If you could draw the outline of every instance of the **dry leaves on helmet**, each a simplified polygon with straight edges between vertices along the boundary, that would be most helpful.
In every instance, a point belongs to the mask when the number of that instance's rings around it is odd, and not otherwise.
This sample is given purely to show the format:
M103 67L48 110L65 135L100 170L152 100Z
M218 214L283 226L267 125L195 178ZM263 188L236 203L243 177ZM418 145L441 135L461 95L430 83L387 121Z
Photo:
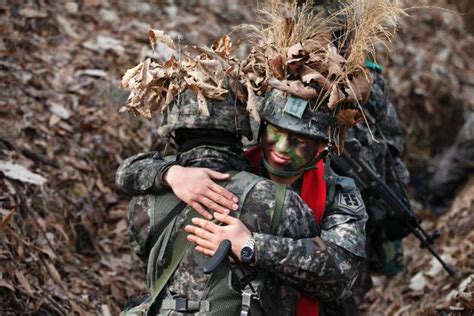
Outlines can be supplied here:
M275 58L269 61L269 67L273 75L276 79L281 80L285 78L286 76L286 67L284 57L278 54Z
M359 109L344 109L339 111L336 115L336 117L338 124L342 126L351 127L362 121L363 118Z
M285 79L292 80L298 78L307 85L320 85L318 102L313 105L316 109L324 102L329 101L329 106L332 110L339 103L354 103L363 104L367 101L370 90L371 79L368 71L362 67L366 57L374 54L375 43L389 41L392 37L400 15L405 14L397 2L389 0L340 0L340 9L332 12L327 16L315 14L310 3L299 4L281 0L265 0L259 13L261 28L253 28L255 41L254 51L247 61L247 65L253 65L245 69L246 76L259 78L259 85L254 78L250 79L258 96L266 92L267 82L273 78L281 82L272 81L271 87L283 87L284 91L291 93L296 92L295 96L300 96L305 89L293 83L291 85L281 84ZM310 95L305 91L304 96ZM259 64L259 68L253 67Z
M206 117L209 117L210 115L207 105L206 97L204 95L200 89L196 89L197 91L197 95L198 109L201 114Z
M164 62L158 62L148 59L127 71L122 78L122 86L130 90L130 94L126 105L120 111L129 111L135 114L150 119L154 113L158 111L162 112L166 107L174 101L177 95L189 89L197 94L199 110L205 116L209 115L206 98L218 100L223 100L225 95L228 91L227 80L230 85L238 80L238 68L239 62L233 55L234 48L228 36L224 36L210 48L189 46L182 52L180 61L173 56ZM158 41L176 50L176 46L170 36L159 30L150 30L148 34L152 48L156 48ZM198 52L197 56L193 57L189 51Z
M296 96L302 99L309 100L314 98L318 96L317 91L313 88L306 86L299 80L283 80L281 81L274 78L271 78L268 82L269 85L274 88L288 93L294 96Z
M340 103L345 100L346 97L344 93L339 89L337 84L333 84L331 90L328 102L328 108L332 110L333 109L337 106L336 105Z
M307 51L303 50L303 47L300 42L287 49L287 61L286 61L289 72L289 74L295 75L297 74L300 67L302 66L308 61L309 55Z
M254 48L251 52L243 62L241 69L241 79L244 83L248 79L257 95L263 95L266 91L266 80L268 79L270 71L267 66L267 59L263 54Z
M341 0L339 9L331 12L328 16L314 14L311 1L302 3L298 6L296 1L264 0L259 16L261 27L249 27L254 30L254 46L252 52L244 62L243 76L248 82L246 86L258 95L264 95L271 87L306 100L315 98L318 102L311 102L311 110L316 111L322 104L332 110L342 109L336 116L339 126L335 127L333 140L338 148L342 149L347 129L364 118L361 106L368 101L372 79L370 72L364 68L364 60L375 53L375 43L387 43L393 36L399 16L406 13L400 7L398 1L386 0ZM344 109L350 103L355 104L360 109Z
M233 45L229 36L227 34L212 44L211 49L222 57L225 58L232 58L235 49Z
M258 122L260 122L259 110L258 105L257 98L253 88L252 85L248 79L245 82L245 86L247 89L247 104L246 109L249 114Z
M327 81L326 77L324 76L319 72L313 68L309 66L305 65L303 65L300 70L299 73L300 80L304 83L308 84L312 82L317 83L322 87L324 87Z

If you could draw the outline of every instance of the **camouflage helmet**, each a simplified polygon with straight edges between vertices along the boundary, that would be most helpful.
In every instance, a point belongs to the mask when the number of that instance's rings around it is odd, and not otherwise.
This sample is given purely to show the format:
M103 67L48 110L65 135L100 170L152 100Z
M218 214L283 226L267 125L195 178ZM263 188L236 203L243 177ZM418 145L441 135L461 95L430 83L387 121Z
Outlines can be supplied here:
M242 135L251 140L253 136L250 125L249 116L243 104L236 99L233 93L227 93L224 100L218 100L206 99L209 116L204 115L199 108L196 94L190 91L185 91L176 98L175 102L166 108L163 114L163 120L158 130L159 135L167 137L175 130L180 129L206 128L226 131Z
M273 88L266 96L260 115L262 119L276 126L298 133L306 135L312 138L329 140L329 129L333 119L329 112L323 111L322 107L316 111L311 110L313 104L317 100L304 100Z

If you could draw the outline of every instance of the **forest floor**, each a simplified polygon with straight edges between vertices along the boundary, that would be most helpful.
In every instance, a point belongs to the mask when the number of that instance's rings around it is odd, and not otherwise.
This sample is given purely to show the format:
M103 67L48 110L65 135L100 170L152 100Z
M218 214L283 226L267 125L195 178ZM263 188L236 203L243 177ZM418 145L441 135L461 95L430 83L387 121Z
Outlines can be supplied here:
M208 45L240 23L254 23L254 1L217 0L213 1L130 1L108 0L58 1L0 0L0 171L0 182L0 314L88 314L117 315L129 296L145 291L144 266L131 250L127 238L127 197L120 195L114 184L115 171L122 159L155 147L157 122L140 120L118 112L128 94L119 87L122 74L148 56L154 56L148 43L147 33L149 28L165 30L184 44ZM391 57L381 57L394 102L401 119L407 142L406 160L416 180L421 178L435 156L450 145L463 121L463 113L474 108L474 66L468 53L474 51L474 38L465 31L462 17L452 12L432 8L411 10L410 16L403 19L399 36L393 44ZM463 313L474 309L473 205L474 201L474 180L470 180L459 192L453 204L443 216L435 217L415 200L416 209L425 219L426 228L444 227L444 234L434 248L459 271L459 278L453 281L410 236L405 242L407 271L391 279L375 276L376 286L367 296L366 314L422 314L448 312ZM436 1L440 6L456 9L446 1ZM419 1L426 4L434 1Z

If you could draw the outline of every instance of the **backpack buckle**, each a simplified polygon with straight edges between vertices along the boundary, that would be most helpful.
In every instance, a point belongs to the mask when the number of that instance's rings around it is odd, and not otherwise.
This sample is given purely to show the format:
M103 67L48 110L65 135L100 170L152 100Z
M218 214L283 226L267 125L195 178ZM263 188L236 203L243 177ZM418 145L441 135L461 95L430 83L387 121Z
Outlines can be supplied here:
M188 311L188 300L185 298L176 298L174 299L175 303L175 310L179 312L184 312Z

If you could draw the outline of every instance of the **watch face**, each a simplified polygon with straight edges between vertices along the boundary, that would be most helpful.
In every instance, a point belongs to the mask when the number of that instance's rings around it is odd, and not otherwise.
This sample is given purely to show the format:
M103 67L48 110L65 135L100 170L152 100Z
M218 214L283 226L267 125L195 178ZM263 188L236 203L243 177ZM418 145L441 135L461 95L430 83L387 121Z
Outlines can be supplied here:
M250 261L252 259L253 253L253 249L250 247L246 246L241 249L241 259L244 261Z

